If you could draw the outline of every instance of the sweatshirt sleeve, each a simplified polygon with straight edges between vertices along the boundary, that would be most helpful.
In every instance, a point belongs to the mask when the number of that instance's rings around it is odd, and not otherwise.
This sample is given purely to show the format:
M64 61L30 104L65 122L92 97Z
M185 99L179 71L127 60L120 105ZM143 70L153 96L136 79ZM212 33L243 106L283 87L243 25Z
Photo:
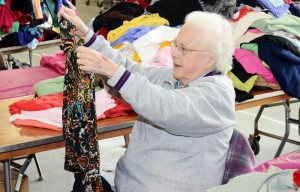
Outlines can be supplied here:
M160 79L167 74L166 73L169 69L169 67L162 67L152 66L148 64L144 63L138 63L132 60L128 59L125 58L120 51L117 50L112 48L107 40L105 40L103 36L99 35L98 37L92 30L90 30L85 38L85 46L89 47L101 53L117 64L124 67L127 70L132 73L138 73L148 78L150 82L156 84L159 79ZM163 69L161 71L161 68L165 68Z
M221 131L227 128L232 128L236 121L234 105L234 93L233 88L223 87L220 85L214 85L214 82L204 82L203 85L196 87L190 87L179 89L166 89L154 84L150 83L148 79L138 74L130 74L125 83L120 88L120 82L127 73L125 68L120 68L118 73L114 74L119 77L113 76L108 82L108 84L118 89L123 99L130 104L139 115L146 119L152 124L173 134L178 135L194 137L198 137L203 136Z

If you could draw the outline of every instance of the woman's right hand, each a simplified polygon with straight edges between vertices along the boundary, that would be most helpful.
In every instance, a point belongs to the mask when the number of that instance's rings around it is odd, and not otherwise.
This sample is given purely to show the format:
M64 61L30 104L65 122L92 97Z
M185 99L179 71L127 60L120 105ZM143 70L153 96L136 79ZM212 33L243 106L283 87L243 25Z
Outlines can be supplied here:
M88 33L89 29L77 15L76 16L75 10L67 8L68 7L61 7L61 8L58 13L58 18L60 18L62 17L69 21L76 26L76 30L75 34L80 38L81 38L85 37Z

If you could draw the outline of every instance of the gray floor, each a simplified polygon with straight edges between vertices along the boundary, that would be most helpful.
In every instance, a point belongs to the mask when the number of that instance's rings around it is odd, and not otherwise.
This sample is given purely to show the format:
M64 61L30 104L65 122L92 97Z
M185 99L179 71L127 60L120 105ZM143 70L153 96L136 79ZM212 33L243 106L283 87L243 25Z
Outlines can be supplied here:
M66 192L71 191L73 180L73 174L72 174L63 170L64 158L64 149L58 149L37 154L44 177L44 181L38 181L38 175L34 163L31 163L26 172L29 177L29 182L30 192L54 192L52 191ZM113 183L115 166L118 159L125 152L123 137L115 137L117 138L108 139L99 141L101 154L101 174L111 183ZM262 130L280 135L283 135L284 127L284 108L281 106L270 108L265 110L259 124L260 130ZM255 116L258 110L258 107L240 111L237 112L237 123L236 128L247 136L253 133L253 124ZM257 165L273 158L279 145L279 140L274 139L262 136L260 143L261 150L257 157ZM97 16L100 9L97 5L97 0L90 0L90 5L86 7L84 1L77 1L77 8L82 19L86 23L93 17ZM39 50L34 52L34 61L35 65L38 65L41 57L40 54L43 53L51 54L56 52L59 48L55 48L51 49ZM287 143L283 150L282 155L291 152L300 148L299 146ZM296 125L292 125L291 128L290 138L299 141L298 128ZM299 102L291 105L292 109L291 117L297 118L300 105ZM23 53L19 54L14 54L15 57L23 61L28 61L27 55Z

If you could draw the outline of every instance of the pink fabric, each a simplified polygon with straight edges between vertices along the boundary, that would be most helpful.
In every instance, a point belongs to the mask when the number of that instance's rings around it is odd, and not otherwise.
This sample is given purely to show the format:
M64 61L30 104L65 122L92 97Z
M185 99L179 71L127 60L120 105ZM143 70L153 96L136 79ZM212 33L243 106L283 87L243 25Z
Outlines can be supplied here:
M252 172L266 172L270 165L272 165L278 167L282 169L300 169L300 151L296 151L298 152L293 152L279 157L266 162L258 166L254 169L253 168Z
M248 31L247 29L247 34L249 32L250 33L261 34L263 32L258 29L249 29Z
M97 120L98 119L107 117L104 114L105 111L110 109L116 106L115 101L110 94L107 93L105 89L103 89L101 90L96 92L95 95L95 100Z
M148 64L156 66L165 66L172 65L173 63L171 53L171 48L170 46L166 46L159 49L159 50L154 57Z
M11 119L10 121L14 121L14 124L19 125L23 125L36 127L50 129L58 131L63 127L56 126L48 122L42 121L42 119L46 119L50 121L55 123L62 124L62 93L58 94L51 94L28 100L23 100L13 103L9 107L11 114L21 113L21 115L27 115L26 119L18 117L16 120ZM104 114L105 111L110 109L116 106L115 101L103 88L102 90L95 92L96 102L96 111L97 119L103 119L107 117Z
M57 72L62 75L64 75L65 71L66 56L65 58L63 51L59 51L52 55L50 55L43 53L42 52L42 57L40 63L40 65L46 67L44 66L51 68Z
M45 118L51 121L53 121L62 124L62 108L56 106L62 105L62 100L56 100L56 97L48 97L51 95L46 95L39 98L37 98L29 100L25 100L20 103L21 102L17 102L13 104L12 103L12 107L17 105L17 111L15 108L14 111L15 113L11 113L11 114L15 114L19 111L20 111L22 115L28 115L36 117ZM104 112L116 106L115 101L104 89L100 90L95 93L96 103L95 102L96 107L96 111L97 119L104 118L105 118ZM59 98L63 95L59 94ZM52 101L48 102L48 98ZM58 105L56 101L60 102L58 103Z
M24 96L29 95L33 95L34 93L33 85L40 81L51 78L54 78L60 76L60 74L46 67L37 66L35 67L25 68L21 69L5 70L0 71L0 100L5 99Z
M277 83L277 82L273 75L271 71L264 66L263 67L262 62L255 54L248 50L237 48L235 50L234 56L236 59L243 67L246 71L248 73L252 74L256 74L260 75L269 82L272 83Z
M58 123L62 124L62 107L54 107L52 108L43 110L33 111L23 111L22 109L21 114L24 115L28 115L36 117L45 118Z
M33 127L42 128L48 129L56 131L62 131L62 128L51 125L34 120L28 120L16 119L14 122L15 125L20 125Z

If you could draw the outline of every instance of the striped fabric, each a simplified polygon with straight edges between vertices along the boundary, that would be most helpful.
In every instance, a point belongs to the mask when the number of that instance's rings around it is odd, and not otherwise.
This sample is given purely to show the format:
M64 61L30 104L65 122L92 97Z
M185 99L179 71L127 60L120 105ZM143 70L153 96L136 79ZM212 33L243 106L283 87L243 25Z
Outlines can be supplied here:
M95 42L95 41L97 37L97 35L95 34L93 34L92 38L87 42L83 45L87 47L88 47Z
M114 87L116 89L119 91L128 79L130 77L131 73L132 72L130 72L127 70L126 70L118 81Z

